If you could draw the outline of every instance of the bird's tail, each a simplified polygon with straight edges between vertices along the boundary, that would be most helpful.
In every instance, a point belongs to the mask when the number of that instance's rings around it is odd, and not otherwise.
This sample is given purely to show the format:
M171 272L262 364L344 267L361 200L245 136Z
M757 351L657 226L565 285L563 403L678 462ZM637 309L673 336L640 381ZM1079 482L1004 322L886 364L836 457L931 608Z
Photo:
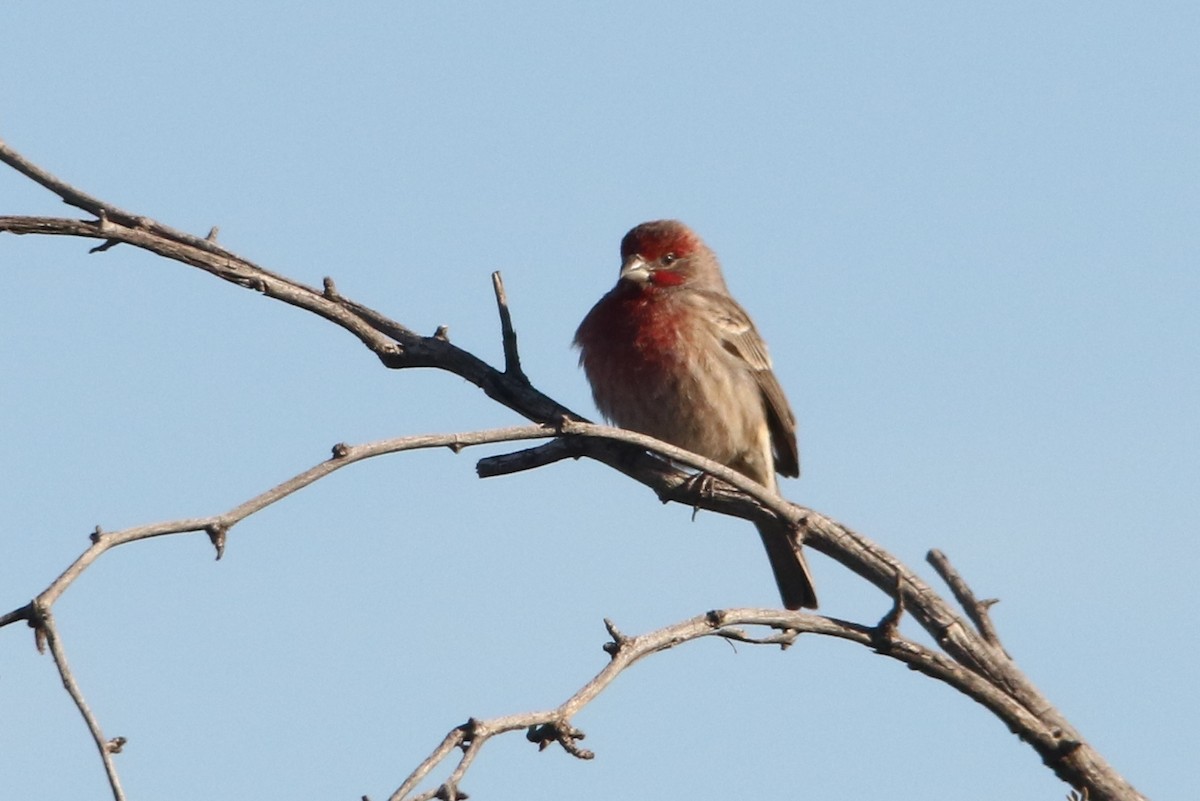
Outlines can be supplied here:
M799 544L794 541L787 527L777 523L756 523L766 551L785 608L792 610L803 608L817 609L818 603L813 581Z

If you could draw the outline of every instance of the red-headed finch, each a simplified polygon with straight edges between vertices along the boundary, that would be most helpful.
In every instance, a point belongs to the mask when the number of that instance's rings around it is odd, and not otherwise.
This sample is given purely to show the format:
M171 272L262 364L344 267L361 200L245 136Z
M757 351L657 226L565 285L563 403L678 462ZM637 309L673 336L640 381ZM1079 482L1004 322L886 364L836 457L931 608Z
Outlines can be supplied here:
M587 313L574 338L597 405L605 417L619 426L655 437L726 465L773 490L777 488L775 473L800 475L794 416L771 366L766 347L748 315L728 292L716 256L692 230L676 220L646 222L630 230L621 241L621 268L618 283ZM785 525L765 523L758 526L784 604L788 609L817 608L815 591L805 560Z

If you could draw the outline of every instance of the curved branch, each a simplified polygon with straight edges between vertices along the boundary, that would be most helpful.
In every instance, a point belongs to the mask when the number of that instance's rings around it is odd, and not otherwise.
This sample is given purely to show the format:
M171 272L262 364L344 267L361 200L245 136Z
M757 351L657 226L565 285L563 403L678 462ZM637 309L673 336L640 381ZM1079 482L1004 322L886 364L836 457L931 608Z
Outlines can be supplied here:
M30 603L0 617L0 627L23 619L37 626L39 620L45 620L50 608L84 571L105 553L118 546L155 537L184 533L205 532L213 539L220 559L226 534L238 522L345 466L374 457L411 450L447 447L457 452L468 446L550 437L554 432L537 425L509 427L472 432L402 437L358 445L335 444L331 459L323 461L221 514L200 518L189 518L143 525L113 532L95 531L91 536L91 545L59 576Z
M481 748L490 738L513 731L526 730L528 739L543 748L557 741L570 755L589 760L593 755L576 744L585 734L572 726L572 717L612 684L626 669L649 655L705 637L715 636L739 642L787 647L801 634L818 634L854 642L901 661L917 671L944 682L992 709L1015 728L1037 732L1046 741L1054 737L1033 715L982 678L963 669L952 660L913 641L884 634L880 627L869 627L824 616L781 610L744 608L713 611L634 637L622 635L610 621L604 621L612 639L604 646L612 660L572 696L553 709L482 720L473 718L452 730L391 796L389 801L429 801L434 798L452 797ZM439 787L417 795L411 794L456 747L464 753ZM769 628L778 634L758 638L745 633L740 626Z

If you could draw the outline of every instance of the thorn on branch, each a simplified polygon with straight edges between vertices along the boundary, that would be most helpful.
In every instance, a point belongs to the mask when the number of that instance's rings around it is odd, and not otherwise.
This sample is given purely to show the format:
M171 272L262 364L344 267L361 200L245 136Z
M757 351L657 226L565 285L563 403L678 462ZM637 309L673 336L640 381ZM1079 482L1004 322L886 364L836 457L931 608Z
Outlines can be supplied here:
M343 442L339 442L332 447L332 458L337 459L344 459L350 454L350 446Z
M221 524L210 524L205 530L210 540L216 551L216 560L220 561L224 554L228 530L228 526Z
M342 299L337 290L335 283L331 277L327 276L323 278L323 295L327 300L334 301L339 301Z
M123 736L118 736L108 740L105 747L109 754L118 754L122 752L124 747L127 743L127 739Z
M103 532L101 527L98 523L88 537L93 544L100 542L103 536Z
M205 238L205 241L212 243L215 243L217 240L219 232L219 227L214 225L210 229L208 233Z
M433 338L445 342L449 342L448 329L447 325L439 325L433 334Z

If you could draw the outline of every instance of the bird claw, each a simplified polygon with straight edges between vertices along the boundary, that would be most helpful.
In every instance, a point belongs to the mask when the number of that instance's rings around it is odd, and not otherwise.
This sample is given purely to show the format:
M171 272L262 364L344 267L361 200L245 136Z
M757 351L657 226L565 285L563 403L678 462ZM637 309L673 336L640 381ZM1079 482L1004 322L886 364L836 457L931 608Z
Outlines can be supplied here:
M689 492L696 492L701 499L706 499L714 496L715 478L710 474L706 472L699 472L689 478L686 485ZM701 506L697 503L693 504L692 517L693 522Z

